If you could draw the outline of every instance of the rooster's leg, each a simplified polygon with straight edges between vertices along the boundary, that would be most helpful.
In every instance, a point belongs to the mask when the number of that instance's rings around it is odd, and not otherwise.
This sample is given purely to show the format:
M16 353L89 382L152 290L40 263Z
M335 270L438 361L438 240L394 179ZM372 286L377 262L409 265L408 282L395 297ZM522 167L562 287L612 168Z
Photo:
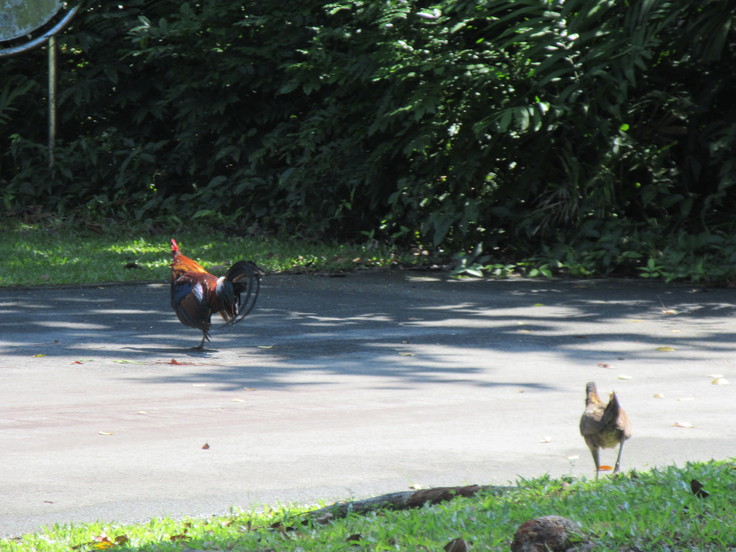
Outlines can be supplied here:
M199 351L203 350L204 346L204 343L208 334L204 333L201 341L199 345L195 347L192 348L195 350L199 350Z
M620 465L622 452L624 441L625 440L621 440L619 447L619 449L617 458L614 469L614 475L619 474L620 472Z

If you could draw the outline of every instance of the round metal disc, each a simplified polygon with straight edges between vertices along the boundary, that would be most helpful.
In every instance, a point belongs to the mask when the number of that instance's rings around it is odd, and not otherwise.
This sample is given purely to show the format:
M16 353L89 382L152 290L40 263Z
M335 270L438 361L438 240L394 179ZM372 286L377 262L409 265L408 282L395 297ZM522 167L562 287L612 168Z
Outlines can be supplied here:
M0 0L0 41L7 41L21 38L49 22L59 11L63 6L63 2L58 0Z

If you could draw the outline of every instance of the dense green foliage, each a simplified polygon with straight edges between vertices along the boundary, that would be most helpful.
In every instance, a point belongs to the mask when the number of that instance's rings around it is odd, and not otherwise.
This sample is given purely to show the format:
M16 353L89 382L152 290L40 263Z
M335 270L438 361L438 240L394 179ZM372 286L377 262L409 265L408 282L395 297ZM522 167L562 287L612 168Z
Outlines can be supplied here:
M225 219L237 227L351 239L370 238L439 245L450 251L465 251L480 243L495 258L474 263L482 267L495 260L533 258L548 270L582 267L577 272L639 271L651 276L728 278L736 265L734 233L736 124L736 34L730 1L686 2L675 0L450 0L220 1L129 0L123 3L91 2L60 40L60 139L54 168L46 163L45 52L40 50L0 60L0 181L5 210L20 213L34 205L63 212L81 208L95 215L173 221Z

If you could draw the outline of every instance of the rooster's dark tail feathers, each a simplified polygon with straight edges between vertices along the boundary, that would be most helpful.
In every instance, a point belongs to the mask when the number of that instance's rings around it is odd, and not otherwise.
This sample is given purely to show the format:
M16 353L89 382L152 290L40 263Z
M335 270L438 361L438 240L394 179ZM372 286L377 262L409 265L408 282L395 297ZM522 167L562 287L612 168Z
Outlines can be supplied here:
M239 261L232 265L226 274L225 279L232 283L235 298L236 310L235 316L225 324L230 326L238 322L251 312L255 305L259 294L263 272L253 261Z

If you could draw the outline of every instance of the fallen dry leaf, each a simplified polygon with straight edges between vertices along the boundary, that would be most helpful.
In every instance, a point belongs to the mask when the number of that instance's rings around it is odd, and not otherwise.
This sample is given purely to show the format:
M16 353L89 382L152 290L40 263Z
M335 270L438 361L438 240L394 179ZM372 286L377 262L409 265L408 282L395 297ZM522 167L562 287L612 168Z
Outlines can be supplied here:
M683 428L692 428L695 426L694 425L688 422L676 422L672 424L674 427Z
M33 357L37 357L36 358L40 357L44 357L47 355L43 354L34 354Z
M607 369L614 369L614 367L606 363L600 362L602 363L598 363L598 367L604 368Z
M105 436L109 436L114 435L112 434L114 433L110 432L99 431L98 434L101 435Z
M274 347L274 345L260 345L256 347L260 349L270 349Z
M656 348L656 350L660 352L672 352L676 350L672 347L666 346L661 346Z
M401 356L416 356L416 354L415 353L407 352L399 352L398 354Z
M599 467L599 471L609 471L613 469L611 466L605 465L600 465Z
M632 377L628 375L623 375L623 374L617 376L617 379L622 380L628 380L632 379Z
M210 449L210 445L208 443L204 443L201 447L201 449L206 450Z
M129 541L128 535L120 535L116 537L111 541L106 534L102 534L93 538L92 541L71 547L72 550L80 550L89 547L95 550L104 550L113 548L117 546L125 546Z
M718 378L714 378L711 382L711 384L718 385L725 385L729 384L729 382L726 378L722 377L716 377Z
M174 365L182 365L182 363L178 361L177 360L172 358L169 363L169 364Z
M653 395L654 398L663 399L665 397L663 393L657 393Z

